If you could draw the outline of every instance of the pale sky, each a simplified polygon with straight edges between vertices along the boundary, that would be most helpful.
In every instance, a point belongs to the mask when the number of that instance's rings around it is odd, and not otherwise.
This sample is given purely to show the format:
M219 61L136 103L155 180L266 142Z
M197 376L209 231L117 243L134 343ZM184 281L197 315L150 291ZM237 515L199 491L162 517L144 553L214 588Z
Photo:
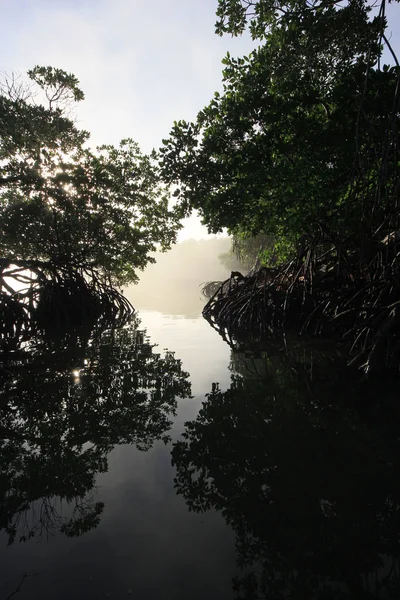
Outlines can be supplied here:
M0 42L1 69L8 72L14 71L25 72L36 64L61 68L76 75L86 96L77 111L79 125L91 132L92 143L118 143L122 138L133 137L145 153L160 146L162 138L167 137L175 119L193 120L200 109L209 102L214 92L221 89L221 61L228 50L233 55L248 54L255 45L248 36L234 39L228 36L220 38L214 34L215 14L218 0L153 0L146 2L135 0L0 0L2 26ZM391 39L394 46L399 50L400 4L389 5ZM201 226L198 218L191 217L187 222L179 238L206 236L206 229Z

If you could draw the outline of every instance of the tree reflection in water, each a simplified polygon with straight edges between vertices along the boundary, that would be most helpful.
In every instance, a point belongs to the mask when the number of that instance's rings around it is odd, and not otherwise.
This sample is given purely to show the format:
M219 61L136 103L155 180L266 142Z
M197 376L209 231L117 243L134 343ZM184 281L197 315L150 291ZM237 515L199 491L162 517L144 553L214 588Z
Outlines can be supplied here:
M297 360L280 357L267 358L260 355L256 359L233 354L231 387L224 392L215 383L196 419L186 423L183 438L174 445L172 456L177 469L175 484L178 492L183 495L190 510L201 511L216 508L235 531L240 576L234 579L235 598L337 599L342 598L399 598L400 512L400 445L395 425L389 424L388 407L377 406L382 390L370 384L364 385L351 376L335 369L335 360L327 370L322 364L312 364L310 353L297 354Z
M156 440L168 441L168 433L178 400L191 394L188 376L181 368L181 362L167 351L163 358L155 352L144 331L138 330L138 322L135 318L125 327L93 334L89 339L74 337L53 343L43 340L31 345L27 351L0 365L0 528L7 533L10 542L59 531L69 536L78 536L98 525L104 504L94 500L96 474L107 471L107 455L116 444L133 444L140 450L147 451Z

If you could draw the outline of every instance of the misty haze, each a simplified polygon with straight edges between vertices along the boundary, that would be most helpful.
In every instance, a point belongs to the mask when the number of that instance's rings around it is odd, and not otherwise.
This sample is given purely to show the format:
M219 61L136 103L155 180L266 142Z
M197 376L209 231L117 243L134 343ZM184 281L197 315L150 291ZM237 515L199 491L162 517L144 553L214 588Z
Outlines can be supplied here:
M159 252L153 255L157 263L148 265L144 272L139 272L139 283L124 290L125 295L139 311L144 309L158 311L165 314L180 315L190 318L194 318L200 316L206 300L201 291L204 284L210 281L224 281L230 276L231 268L240 268L240 263L232 258L232 265L227 266L221 260L220 256L230 252L231 243L228 237L215 238L199 240L189 239L175 245L168 251L164 253Z
M400 69L400 0L153 0L147 3L136 0L16 0L1 2L0 137L0 600L400 600Z

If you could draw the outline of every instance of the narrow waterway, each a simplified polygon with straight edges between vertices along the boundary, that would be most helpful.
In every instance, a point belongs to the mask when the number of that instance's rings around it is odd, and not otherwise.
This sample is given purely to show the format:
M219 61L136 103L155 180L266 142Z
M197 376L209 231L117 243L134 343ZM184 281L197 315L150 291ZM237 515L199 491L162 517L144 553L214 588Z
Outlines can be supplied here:
M397 598L400 539L399 438L396 428L374 406L397 392L370 389L370 394L335 374L336 364L331 350L314 353L305 345L275 352L275 356L236 354L200 316L202 302L196 290L177 310L162 310L164 298L135 301L134 289L127 292L138 308L139 320L130 336L108 340L99 353L87 356L72 369L65 354L65 367L48 365L3 380L1 495L3 513L0 518L0 600L6 600L16 589L21 600L124 598L158 599L311 598ZM364 398L372 410L359 410Z
M195 418L212 382L219 381L224 387L229 386L230 349L200 316L201 302L196 291L192 304L183 307L192 315L169 314L141 309L139 329L146 329L150 343L159 346L153 350L164 355L166 348L182 361L182 368L190 374L192 397L180 399L169 434L172 440L166 444L156 439L148 451L140 451L135 444L119 444L107 456L108 472L98 474L91 495L91 501L105 503L98 526L78 537L68 538L52 526L21 544L17 538L9 547L7 534L1 533L0 569L0 598L4 598L17 587L24 573L35 574L27 578L18 594L19 598L51 599L60 598L120 598L132 596L139 598L203 598L214 592L218 598L231 598L231 579L235 569L234 534L216 511L201 515L188 511L184 500L174 491L174 470L171 465L171 445L182 433L185 421ZM36 519L40 521L41 499L31 505L21 519L33 520L32 512L36 509ZM69 508L65 500L60 508L55 501L55 510L64 516Z

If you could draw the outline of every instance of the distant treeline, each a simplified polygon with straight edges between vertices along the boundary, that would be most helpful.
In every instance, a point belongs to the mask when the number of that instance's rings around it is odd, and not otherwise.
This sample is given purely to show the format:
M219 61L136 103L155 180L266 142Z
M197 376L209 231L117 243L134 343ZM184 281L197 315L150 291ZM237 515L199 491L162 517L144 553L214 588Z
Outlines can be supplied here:
M215 237L201 240L189 239L174 245L168 252L156 252L151 255L157 261L149 266L139 275L140 279L139 287L155 282L166 280L174 282L179 281L192 282L197 285L212 279L223 280L227 278L231 270L245 268L231 253L231 239L227 237Z

